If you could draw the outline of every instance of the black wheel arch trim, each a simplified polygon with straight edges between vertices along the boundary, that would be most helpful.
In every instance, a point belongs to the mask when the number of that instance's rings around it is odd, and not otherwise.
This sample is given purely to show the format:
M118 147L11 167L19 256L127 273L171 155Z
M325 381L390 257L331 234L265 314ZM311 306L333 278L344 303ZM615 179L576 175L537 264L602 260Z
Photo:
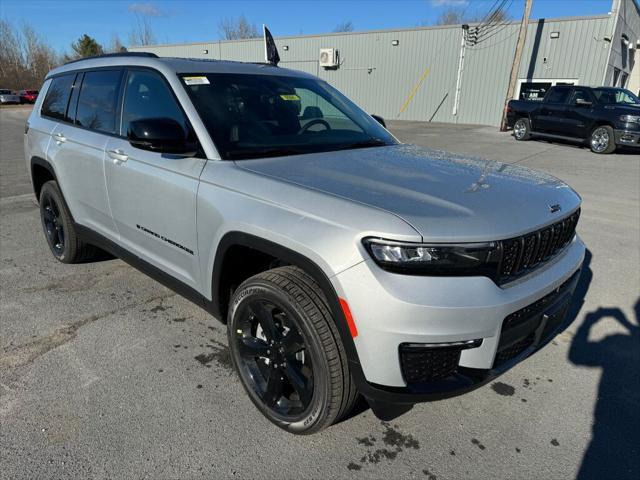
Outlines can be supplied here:
M277 243L240 231L232 231L225 234L219 242L216 252L212 275L212 300L214 311L217 317L221 318L223 311L219 289L221 282L225 257L230 248L237 246L248 247L269 255L287 263L301 268L317 282L326 297L349 362L352 374L359 389L361 382L365 382L364 377L355 345L339 302L339 298L331 282L323 270L313 261L301 254Z
M37 156L33 156L30 160L30 175L34 192L34 193L38 199L39 195L39 191L36 190L36 184L34 174L34 167L37 166L42 168L48 171L51 175L53 179L57 182L57 176L55 171L51 163L41 157Z

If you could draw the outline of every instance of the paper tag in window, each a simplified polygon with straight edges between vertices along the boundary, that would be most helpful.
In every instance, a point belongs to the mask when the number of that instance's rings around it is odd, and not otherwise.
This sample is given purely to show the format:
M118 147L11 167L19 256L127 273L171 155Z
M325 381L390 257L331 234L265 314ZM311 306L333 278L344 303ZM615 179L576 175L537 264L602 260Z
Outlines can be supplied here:
M300 99L300 97L294 94L283 94L279 96L284 100L289 101L299 101Z
M211 84L206 76L192 76L190 77L183 77L184 80L186 85L206 85Z

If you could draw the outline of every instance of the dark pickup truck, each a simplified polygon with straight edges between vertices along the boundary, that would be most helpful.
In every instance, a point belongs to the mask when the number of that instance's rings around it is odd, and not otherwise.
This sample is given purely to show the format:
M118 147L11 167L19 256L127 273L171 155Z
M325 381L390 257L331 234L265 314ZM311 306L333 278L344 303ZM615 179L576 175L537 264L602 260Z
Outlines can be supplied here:
M507 107L507 122L509 127L513 128L515 140L527 140L533 136L554 139L559 139L588 143L593 152L603 154L614 152L618 146L635 147L640 148L640 99L628 90L620 88L606 87L593 88L580 86L555 86L550 88L542 101L511 100Z

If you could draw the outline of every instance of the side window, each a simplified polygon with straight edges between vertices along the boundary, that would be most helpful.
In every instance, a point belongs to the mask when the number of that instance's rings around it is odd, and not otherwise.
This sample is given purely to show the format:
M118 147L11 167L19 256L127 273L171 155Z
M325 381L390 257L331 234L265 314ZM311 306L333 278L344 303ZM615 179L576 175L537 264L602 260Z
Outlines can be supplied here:
M72 85L76 74L72 73L53 78L50 85L42 105L41 112L42 115L62 120L64 119L71 90Z
M547 101L550 103L562 104L566 102L571 91L571 89L566 87L555 87L549 91L549 97Z
M161 76L157 73L149 71L141 71L131 70L128 75L126 84L122 119L121 134L126 137L130 121L151 118L170 118L182 125L185 131L189 131L188 123L170 88Z
M110 133L115 133L116 129L116 117L117 103L121 74L121 70L101 70L97 71L90 71L85 73L79 96L75 123L83 127L101 132Z
M590 95L588 91L583 89L575 89L571 97L570 101L570 105L575 105L578 99L584 100L590 102L592 101Z

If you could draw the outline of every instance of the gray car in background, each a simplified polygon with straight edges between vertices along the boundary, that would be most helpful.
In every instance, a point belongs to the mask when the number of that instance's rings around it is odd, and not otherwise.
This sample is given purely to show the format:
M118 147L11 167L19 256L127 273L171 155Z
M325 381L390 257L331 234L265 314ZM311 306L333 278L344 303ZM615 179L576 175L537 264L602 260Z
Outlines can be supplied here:
M13 93L11 90L7 89L0 89L0 104L19 104L21 103L19 95Z
M586 248L575 233L582 201L572 189L554 177L517 166L453 155L400 143L377 121L324 81L310 75L265 64L161 58L142 53L108 56L72 62L49 73L26 126L25 153L48 244L54 256L63 263L88 262L100 249L107 250L184 295L227 324L231 358L246 391L259 410L275 424L293 433L314 433L346 416L360 393L377 414L385 419L399 406L456 395L482 385L540 348L558 332L578 278Z

